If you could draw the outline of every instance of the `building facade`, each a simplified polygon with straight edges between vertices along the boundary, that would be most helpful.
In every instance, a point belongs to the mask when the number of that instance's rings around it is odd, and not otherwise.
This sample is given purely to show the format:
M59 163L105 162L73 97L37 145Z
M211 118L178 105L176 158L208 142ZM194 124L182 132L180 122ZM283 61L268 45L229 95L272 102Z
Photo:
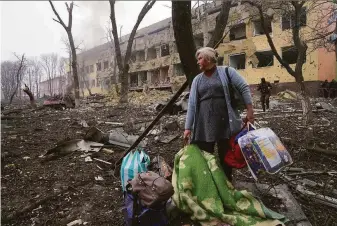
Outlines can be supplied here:
M41 97L48 96L61 95L65 93L66 85L67 85L66 78L65 76L57 76L59 77L52 78L52 79L41 82L40 83L39 92L39 96Z
M259 20L251 17L243 9L239 2L232 5L227 27L225 31L227 35L217 50L223 64L236 68L243 77L251 84L258 84L262 76L269 81L273 83L291 83L295 81L279 63L272 52L265 36ZM150 88L169 88L177 81L185 81L184 75L175 43L171 19L169 18L138 30L133 43L129 74L130 90L142 89L145 83ZM104 44L78 54L80 87L84 95L90 93L103 93L108 92L112 84L119 82L117 70L112 43ZM333 52L328 52L322 48L318 48L307 55L303 69L305 81L311 81L330 80L336 77L335 56ZM202 5L192 10L192 25L196 47L206 46L215 27L216 16L220 13L220 0L215 2ZM284 60L292 65L296 62L297 52L292 43L289 31L292 25L292 19L286 16L274 14L272 20L267 21L269 31L272 37L277 50ZM316 15L304 12L301 18L304 32ZM120 43L122 54L126 51L129 35L121 37Z

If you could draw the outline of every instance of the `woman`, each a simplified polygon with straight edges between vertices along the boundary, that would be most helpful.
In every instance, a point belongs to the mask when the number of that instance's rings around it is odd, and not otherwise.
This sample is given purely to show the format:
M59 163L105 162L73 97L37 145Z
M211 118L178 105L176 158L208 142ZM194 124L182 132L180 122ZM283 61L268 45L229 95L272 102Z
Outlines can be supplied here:
M196 76L193 81L190 92L184 136L185 140L191 139L191 143L198 145L199 148L210 153L214 153L215 142L217 143L218 153L221 165L228 179L232 181L232 169L224 163L224 157L229 146L229 140L230 136L238 132L242 126L242 121L237 110L232 108L229 95L228 82L225 70L226 67L220 66L216 67L217 58L217 54L215 50L208 47L200 48L196 53L196 57L201 71L204 71ZM247 111L247 120L253 123L254 119L251 94L248 85L235 69L229 68L228 70L232 85L237 89L245 104ZM190 135L193 130L193 136Z

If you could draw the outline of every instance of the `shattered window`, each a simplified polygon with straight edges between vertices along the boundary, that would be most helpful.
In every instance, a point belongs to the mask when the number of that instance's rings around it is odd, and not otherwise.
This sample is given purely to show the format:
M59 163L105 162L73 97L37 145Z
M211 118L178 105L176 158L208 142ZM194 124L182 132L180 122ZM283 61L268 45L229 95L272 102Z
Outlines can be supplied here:
M106 61L104 63L104 70L109 68L109 63L110 62Z
M161 57L168 56L169 54L169 45L167 44L163 44L165 45L161 45Z
M138 85L138 77L137 73L132 73L134 74L130 74L130 86L133 87L137 87Z
M263 29L262 24L260 20L253 22L254 24L254 36L261 35L265 34ZM271 20L269 19L267 19L265 20L266 26L268 33L272 33L272 27Z
M234 68L238 70L246 69L245 68L246 55L243 52L242 54L238 54L229 56L229 66Z
M156 51L154 47L150 48L148 48L147 53L147 60L151 60L156 58Z
M101 71L101 62L99 62L97 63L96 64L97 71Z
M282 30L285 30L293 28L295 25L295 12L293 11L288 12L290 13L284 13L282 16ZM304 7L301 9L300 22L300 26L306 26L307 22L307 16L306 7Z
M145 61L145 51L143 50L141 50L136 53L138 58L137 57L137 61Z
M258 66L257 64L257 68L265 67L274 65L274 57L273 57L274 55L272 51L265 51L261 52L256 52L255 54L257 57L259 61Z
M241 24L236 25L231 28L230 31L230 41L237 40L238 40L246 39L246 25L245 23L241 23Z
M290 46L286 47L282 47L282 58L286 63L291 64L295 64L297 62L298 52L297 48L294 46ZM306 62L306 56L304 59L304 62Z

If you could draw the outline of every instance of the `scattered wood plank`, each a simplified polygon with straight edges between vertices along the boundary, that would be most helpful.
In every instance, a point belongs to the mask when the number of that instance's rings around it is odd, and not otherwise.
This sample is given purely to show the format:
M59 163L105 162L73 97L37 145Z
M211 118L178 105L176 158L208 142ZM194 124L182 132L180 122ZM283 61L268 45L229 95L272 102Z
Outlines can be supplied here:
M111 163L97 158L93 158L94 160L99 161L106 164L111 165L113 164Z

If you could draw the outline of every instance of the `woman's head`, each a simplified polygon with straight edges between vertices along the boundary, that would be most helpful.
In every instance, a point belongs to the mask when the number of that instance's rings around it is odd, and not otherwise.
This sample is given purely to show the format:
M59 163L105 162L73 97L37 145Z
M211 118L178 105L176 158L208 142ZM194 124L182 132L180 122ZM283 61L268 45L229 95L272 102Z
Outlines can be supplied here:
M217 61L218 54L217 53L215 49L208 47L205 47L198 49L195 55L199 66L202 71L208 70L214 67Z

